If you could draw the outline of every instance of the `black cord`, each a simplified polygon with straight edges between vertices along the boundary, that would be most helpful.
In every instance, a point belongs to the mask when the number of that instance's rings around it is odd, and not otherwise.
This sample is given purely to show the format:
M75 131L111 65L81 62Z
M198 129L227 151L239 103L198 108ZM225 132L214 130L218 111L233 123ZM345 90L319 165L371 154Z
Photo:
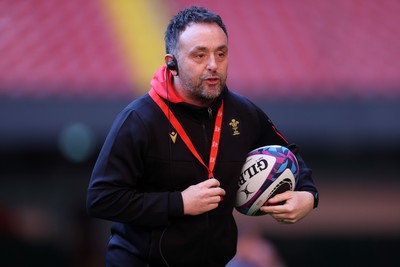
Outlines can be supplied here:
M172 146L171 142L172 140L170 134L171 134L171 130L170 113L170 104L169 95L168 76L168 70L166 70L165 75L166 76L165 78L167 94L167 98L168 116L168 133L169 139L168 137L169 143L169 165L170 177L172 177Z
M170 265L169 265L167 260L165 258L163 254L161 246L164 235L167 230L169 226L168 224L163 231L160 237L159 244L159 252L161 256L161 257L166 265L168 267L170 267Z
M169 95L168 76L168 70L166 70L165 74L165 78L167 94L167 98L168 116L167 115L168 123L168 133L169 155L169 177L172 177L172 140L170 135L171 133L170 113L170 106ZM167 225L163 231L160 237L159 244L159 252L163 260L167 267L171 267L170 266L165 258L163 254L161 245L164 235L167 230L169 225Z

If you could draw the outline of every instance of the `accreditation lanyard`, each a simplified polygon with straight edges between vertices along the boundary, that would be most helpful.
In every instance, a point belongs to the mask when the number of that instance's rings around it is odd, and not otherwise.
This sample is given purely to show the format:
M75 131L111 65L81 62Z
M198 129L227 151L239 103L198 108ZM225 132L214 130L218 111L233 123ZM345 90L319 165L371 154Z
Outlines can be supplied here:
M195 148L189 137L186 133L184 129L167 105L155 91L156 90L152 89L148 92L151 97L161 109L165 115L181 137L183 141L192 153L198 160L208 171L208 178L214 178L213 172L216 162L218 152L221 130L222 121L223 113L223 100L218 112L216 118L212 140L211 148L210 152L209 165L207 166L202 159Z

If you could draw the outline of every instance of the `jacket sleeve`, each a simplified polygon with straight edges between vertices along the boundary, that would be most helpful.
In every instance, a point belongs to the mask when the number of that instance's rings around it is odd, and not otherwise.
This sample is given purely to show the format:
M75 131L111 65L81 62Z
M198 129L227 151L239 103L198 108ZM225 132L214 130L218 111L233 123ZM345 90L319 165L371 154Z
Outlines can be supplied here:
M172 217L183 216L183 202L180 192L143 192L138 185L140 180L144 178L144 162L146 147L149 141L149 137L142 122L135 112L129 109L126 109L119 114L114 122L101 150L93 170L87 193L87 208L89 215L99 218L126 223L132 223L140 225L157 226L166 225Z
M296 144L291 144L287 146L292 152L293 152L297 159L299 166L300 173L299 174L299 179L297 182L295 190L302 191L307 191L311 192L316 193L318 192L316 187L312 178L312 169L309 168L304 161L299 152L299 149Z
M315 196L317 196L318 191L313 180L312 175L312 169L309 168L304 161L296 144L291 144L275 126L268 116L263 112L259 109L259 116L261 121L259 125L265 125L262 128L262 144L279 145L287 147L293 152L297 159L299 166L299 177L296 184L295 189L297 191L307 191L311 193ZM318 200L315 199L314 207L317 207Z

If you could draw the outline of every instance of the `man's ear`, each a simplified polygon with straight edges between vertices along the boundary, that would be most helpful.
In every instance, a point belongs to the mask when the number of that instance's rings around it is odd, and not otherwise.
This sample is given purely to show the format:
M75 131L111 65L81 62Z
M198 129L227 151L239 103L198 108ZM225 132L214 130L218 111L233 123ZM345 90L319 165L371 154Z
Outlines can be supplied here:
M170 71L172 75L177 76L179 72L178 68L178 64L176 58L171 54L166 54L164 59L168 70Z

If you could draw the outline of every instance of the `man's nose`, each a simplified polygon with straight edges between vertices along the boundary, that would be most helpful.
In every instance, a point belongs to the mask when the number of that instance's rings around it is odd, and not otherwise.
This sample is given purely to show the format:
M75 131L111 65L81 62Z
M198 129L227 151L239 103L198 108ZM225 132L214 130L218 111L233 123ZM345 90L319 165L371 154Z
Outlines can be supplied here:
M215 71L217 68L217 63L214 56L210 56L209 59L209 61L207 63L207 69L210 71Z

